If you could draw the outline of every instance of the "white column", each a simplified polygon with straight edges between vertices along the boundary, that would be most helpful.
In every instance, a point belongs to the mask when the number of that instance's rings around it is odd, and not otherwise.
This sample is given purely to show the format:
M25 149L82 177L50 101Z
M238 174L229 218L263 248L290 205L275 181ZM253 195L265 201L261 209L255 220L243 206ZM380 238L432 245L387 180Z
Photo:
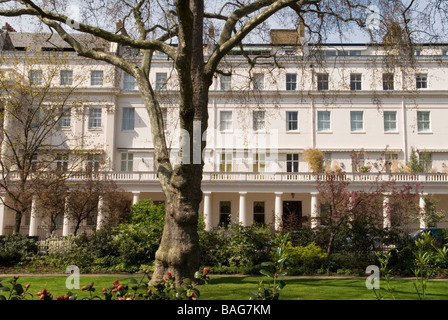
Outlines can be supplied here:
M426 194L421 194L419 198L420 216L420 228L423 229L427 228L426 221L425 223L424 217L426 213L425 212L425 198Z
M103 196L99 196L98 201L98 207L96 231L97 230L104 226L105 217L104 206L104 200Z
M248 226L246 207L246 198L247 192L239 192L239 222L244 226Z
M5 212L5 208L4 204L5 198L4 196L0 196L2 199L0 201L0 236L5 235L4 226Z
M275 226L275 230L277 231L281 231L283 226L283 207L282 198L283 192L275 192L275 213L274 211L275 217L274 216Z
M29 236L37 236L38 234L38 232L39 218L37 210L37 197L33 195L31 207L31 212L29 230Z
M389 200L389 196L388 194L384 194L383 201L383 228L385 229L389 229L391 226L390 213Z
M133 192L133 198L132 203L133 205L137 203L140 199L140 192Z
M210 192L204 192L204 207L203 211L204 215L205 229L206 231L210 231L212 228L212 198L211 200L212 193Z
M69 218L69 214L68 205L69 197L66 197L65 200L65 207L63 221L63 225L62 236L68 236L70 235L70 231L71 223Z
M311 195L311 228L316 228L318 224L317 217L318 219L318 193L316 192L312 192Z

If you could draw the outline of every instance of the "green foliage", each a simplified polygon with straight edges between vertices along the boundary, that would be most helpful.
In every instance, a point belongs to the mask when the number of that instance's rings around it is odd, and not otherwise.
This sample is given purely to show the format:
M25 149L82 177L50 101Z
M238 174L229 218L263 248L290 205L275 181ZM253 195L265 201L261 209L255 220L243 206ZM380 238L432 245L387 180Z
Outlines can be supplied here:
M6 282L10 283L6 285L2 284L3 279L0 279L0 300L25 300L27 295L32 296L32 294L28 292L30 285L30 284L23 286L18 282L19 276L15 276ZM10 293L5 295L1 293Z
M116 234L113 240L117 247L118 252L123 261L128 264L138 265L153 260L161 239L165 217L165 209L164 204L157 205L151 205L151 200L142 200L131 207L128 222L121 224L114 230Z
M417 238L414 242L415 243L414 258L414 266L413 270L415 278L414 287L420 299L425 299L427 292L427 282L436 272L439 267L445 267L448 259L448 245L444 245L443 247L438 247L430 232L424 232L421 237Z
M24 260L28 255L33 254L37 252L37 246L35 241L24 236L19 234L14 235L0 236L0 265L7 266L13 265L19 262Z
M252 292L251 300L279 300L280 291L286 286L286 282L278 278L286 275L286 265L291 262L288 258L289 252L290 237L289 233L284 235L277 235L276 239L276 245L271 251L272 261L266 261L261 264L263 268L259 272L269 279L268 285L264 280L259 281L258 290Z
M217 266L218 268L227 267L231 268L236 271L241 270L244 268L251 269L258 265L269 258L270 251L272 244L272 236L271 231L268 227L254 224L254 225L245 227L238 224L230 224L226 227L219 227L208 232L200 232L200 246L203 265L212 266Z
M292 247L289 255L288 256L291 261L293 265L303 267L304 272L308 272L313 271L317 269L322 266L328 256L327 253L313 242L306 246L302 246Z

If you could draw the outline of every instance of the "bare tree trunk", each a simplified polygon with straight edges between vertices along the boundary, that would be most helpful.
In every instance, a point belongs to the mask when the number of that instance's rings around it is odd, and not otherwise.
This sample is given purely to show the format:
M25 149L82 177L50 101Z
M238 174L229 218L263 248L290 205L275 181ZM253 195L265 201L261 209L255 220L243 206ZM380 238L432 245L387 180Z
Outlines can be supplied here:
M169 271L179 284L186 278L191 279L193 274L198 270L200 263L199 236L197 230L199 205L202 198L202 192L200 186L200 180L196 178L194 172L202 168L192 169L189 173L183 173L179 178L184 181L182 188L171 188L167 201L165 223L161 242L155 256L155 269L151 281L156 282L164 278ZM194 167L200 167L198 164Z
M22 212L16 211L15 214L15 222L14 227L13 234L18 234L20 233L20 229L22 217L23 216Z

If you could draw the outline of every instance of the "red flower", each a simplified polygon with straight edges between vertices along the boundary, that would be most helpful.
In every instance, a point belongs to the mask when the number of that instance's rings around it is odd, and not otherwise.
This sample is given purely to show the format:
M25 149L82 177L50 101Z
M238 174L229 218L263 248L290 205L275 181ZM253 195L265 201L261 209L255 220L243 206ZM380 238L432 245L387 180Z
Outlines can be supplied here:
M124 288L124 286L123 285L119 285L117 288L117 290L123 290Z
M26 284L25 287L27 290L30 286L30 284Z
M85 291L87 288L87 286L85 285L80 289L83 291Z
M203 271L203 275L207 275L210 271L210 269L206 268L204 268Z
M164 279L168 280L172 278L172 276L171 272L167 272L166 278Z
M113 283L113 286L116 287L119 285L119 281L117 280L116 279Z

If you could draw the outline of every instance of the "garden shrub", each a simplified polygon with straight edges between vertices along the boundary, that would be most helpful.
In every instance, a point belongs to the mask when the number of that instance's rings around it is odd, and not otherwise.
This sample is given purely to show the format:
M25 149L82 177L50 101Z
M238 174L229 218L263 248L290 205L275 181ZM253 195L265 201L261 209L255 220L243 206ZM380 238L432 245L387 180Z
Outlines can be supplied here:
M114 229L115 233L113 241L116 246L116 249L123 262L130 265L140 265L154 260L162 235L165 217L165 209L164 204L157 205L152 205L150 200L142 200L131 207L128 222L121 224Z
M229 270L244 272L254 271L258 270L258 265L269 258L270 251L272 244L272 234L269 227L255 224L247 227L232 223L226 227L222 226L207 232L200 232L200 246L203 265L212 266L214 272Z
M25 236L18 234L14 235L9 235L0 237L0 265L7 266L11 266L24 260L28 255L37 253L38 249L35 239L30 239Z
M313 242L306 246L299 246L293 247L288 257L292 262L295 266L303 268L304 273L314 272L316 269L320 268L325 261L327 257L327 253Z

